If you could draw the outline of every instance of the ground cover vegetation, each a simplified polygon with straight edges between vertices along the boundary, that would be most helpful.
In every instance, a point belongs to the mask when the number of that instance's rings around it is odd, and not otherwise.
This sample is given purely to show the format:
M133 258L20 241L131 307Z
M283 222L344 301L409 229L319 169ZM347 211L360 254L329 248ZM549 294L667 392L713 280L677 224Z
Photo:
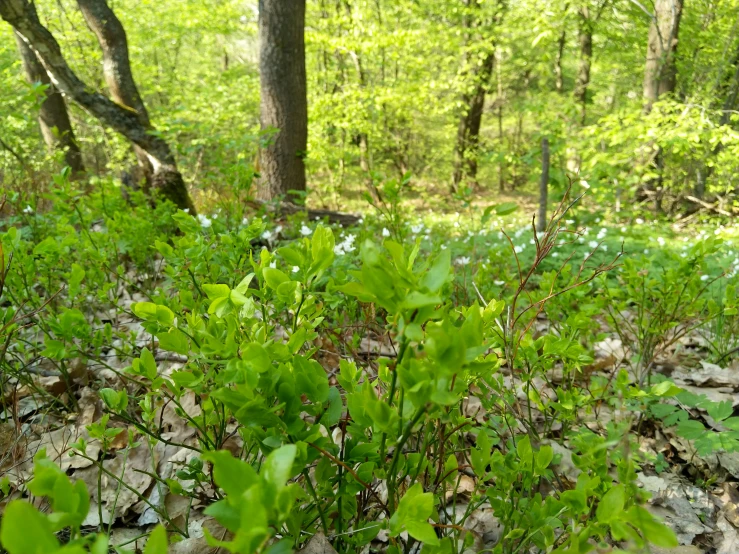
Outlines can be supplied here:
M193 1L0 0L0 183L0 551L8 554L199 553L433 553L738 552L739 530L739 228L736 224L737 105L739 100L739 31L736 0L685 5L680 0L543 2L465 1Z

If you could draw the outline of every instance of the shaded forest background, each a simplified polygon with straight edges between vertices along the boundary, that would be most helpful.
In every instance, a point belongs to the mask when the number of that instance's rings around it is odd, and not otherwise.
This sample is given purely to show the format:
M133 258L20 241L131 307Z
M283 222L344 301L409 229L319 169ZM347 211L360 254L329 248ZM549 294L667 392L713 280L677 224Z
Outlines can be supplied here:
M311 204L336 209L372 186L411 174L416 193L524 191L539 178L541 138L548 137L551 153L550 181L555 190L563 190L570 176L593 192L598 203L613 207L634 198L650 209L676 211L706 205L723 214L732 212L739 139L735 129L739 76L739 7L734 0L693 2L683 9L681 1L659 0L655 6L633 1L480 2L436 1L308 1L305 26L309 136L305 160ZM110 2L126 31L133 76L157 133L170 144L196 203L204 205L247 192L259 167L258 149L275 134L260 127L259 93L258 10L255 2L154 1ZM26 191L44 186L63 161L51 159L40 138L36 118L46 85L27 82L10 25L0 26L0 89L2 93L0 168L3 187ZM36 1L40 21L54 34L69 65L89 87L106 91L101 50L74 1ZM126 139L107 129L75 103L66 102L85 168L94 176L118 179L136 156Z

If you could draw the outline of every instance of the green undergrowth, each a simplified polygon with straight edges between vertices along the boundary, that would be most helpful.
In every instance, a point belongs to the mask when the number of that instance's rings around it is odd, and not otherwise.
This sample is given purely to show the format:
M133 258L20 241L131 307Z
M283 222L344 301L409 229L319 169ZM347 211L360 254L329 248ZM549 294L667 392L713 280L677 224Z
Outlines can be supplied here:
M739 450L739 423L731 407L681 390L658 371L659 360L696 333L705 338L701 357L726 366L735 357L737 265L731 232L679 234L667 227L636 221L576 221L563 203L542 233L515 222L515 206L504 204L436 221L411 221L393 204L370 214L356 228L342 229L299 218L280 221L238 208L193 217L161 205L154 210L141 199L124 200L117 189L102 183L93 195L82 196L62 181L42 210L17 198L1 230L0 303L1 382L5 417L23 430L7 391L26 387L47 399L58 419L77 412L80 363L99 394L103 415L88 427L88 437L73 444L74 455L86 457L90 440L100 445L100 456L90 460L102 475L114 440L129 449L164 441L192 451L190 461L169 478L154 477L165 492L198 501L230 533L207 541L235 553L295 551L322 532L338 552L360 552L367 545L389 552L455 552L486 548L499 553L538 552L577 553L608 547L636 553L651 545L676 546L675 534L648 511L635 475L656 466L636 445L640 428L671 428L703 453ZM107 552L110 526L89 529L81 524L96 497L39 451L32 480L3 479L4 512L0 541L9 554ZM152 532L146 554L160 553L189 534L162 506L154 506L160 525ZM486 545L464 526L476 509L491 508L502 529L496 543ZM594 368L596 343L617 336L629 353L606 370ZM170 405L192 434L186 443L162 434L162 405ZM39 385L37 368L62 377L65 391L52 394ZM561 446L567 446L580 476L570 480L562 473ZM463 513L454 512L462 481L470 481ZM162 367L161 353L180 356L176 369ZM320 361L328 344L338 358L333 368ZM51 509L38 511L27 498L47 498ZM588 426L604 409L614 415L601 425ZM475 415L465 408L474 396L481 408ZM383 344L380 355L366 352L368 343ZM723 425L707 427L703 412Z

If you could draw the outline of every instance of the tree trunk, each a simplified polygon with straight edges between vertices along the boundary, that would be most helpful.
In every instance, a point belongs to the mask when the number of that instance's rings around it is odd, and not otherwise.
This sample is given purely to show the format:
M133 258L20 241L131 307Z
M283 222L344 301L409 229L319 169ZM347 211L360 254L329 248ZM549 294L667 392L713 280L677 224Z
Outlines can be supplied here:
M26 0L0 0L0 16L14 28L34 51L54 83L60 91L79 104L96 118L142 148L146 153L154 169L154 187L160 190L161 194L180 208L187 208L194 214L194 208L181 175L177 169L174 156L166 141L152 132L153 128L142 125L138 114L128 108L119 105L99 93L95 92L77 77L65 61L58 44L51 33L41 24L32 5Z
M683 6L683 0L656 0L654 17L650 26L648 38L648 46L643 87L643 94L645 102L644 111L649 114L655 101L663 94L675 92L677 72L675 60L678 43L678 35Z
M456 191L462 181L466 179L474 186L478 186L477 179L477 159L479 143L479 134L484 106L486 92L493 70L495 57L493 49L486 54L481 63L470 72L470 91L463 94L462 101L464 107L459 119L455 149L455 154L452 190Z
M48 86L44 92L45 99L40 106L38 118L43 138L49 149L63 151L65 164L71 168L73 178L80 177L85 172L80 149L76 141L73 129L69 118L65 101L58 89L53 86L45 69L34 52L22 38L16 33L16 40L27 79L30 83L41 83Z
M276 134L268 145L260 153L261 181L258 192L259 199L270 200L294 191L300 193L306 191L305 160L307 148L307 93L304 38L306 0L259 0L259 45L260 49L261 123L262 130L277 129Z
M536 224L536 232L544 232L547 227L547 215L549 171L549 142L547 138L543 138L541 143L542 157L542 170L539 189L539 203L538 216Z
M566 30L563 29L558 39L558 47L555 62L555 89L558 93L562 93L564 88L563 79L562 63L565 45L566 45Z
M141 124L147 128L151 127L148 113L137 88L131 71L126 33L120 21L105 0L78 0L78 5L88 26L96 36L103 54L103 70L107 86L114 101L124 107L132 110L136 113ZM146 190L152 184L153 167L144 149L134 144L133 148L138 161L139 171L136 181L144 181Z
M584 5L578 12L580 55L579 66L574 93L575 100L581 105L581 124L585 123L587 100L587 92L590 80L590 76L592 55L592 39L593 35L591 22L588 8Z

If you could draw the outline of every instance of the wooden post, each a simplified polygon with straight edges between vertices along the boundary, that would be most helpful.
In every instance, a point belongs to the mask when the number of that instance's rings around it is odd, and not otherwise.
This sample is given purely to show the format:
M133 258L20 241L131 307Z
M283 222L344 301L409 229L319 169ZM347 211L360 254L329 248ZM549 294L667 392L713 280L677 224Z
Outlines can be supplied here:
M549 143L547 138L546 137L542 139L541 150L542 148L542 171L539 190L540 194L538 215L538 219L536 223L536 228L537 232L544 232L547 226L547 212L548 192L549 170Z

